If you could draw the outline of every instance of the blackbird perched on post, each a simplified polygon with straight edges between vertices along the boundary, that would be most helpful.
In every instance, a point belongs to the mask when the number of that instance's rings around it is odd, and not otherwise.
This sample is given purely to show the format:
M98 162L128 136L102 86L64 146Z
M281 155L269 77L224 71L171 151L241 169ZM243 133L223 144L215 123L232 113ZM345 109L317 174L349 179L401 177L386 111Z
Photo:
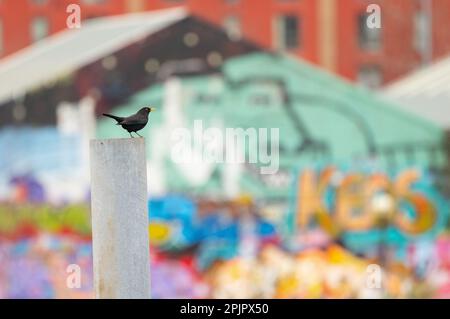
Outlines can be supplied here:
M127 130L132 138L135 137L130 133L135 132L138 136L143 137L136 132L145 127L148 121L148 116L150 112L155 111L155 108L151 107L143 107L135 114L128 117L121 117L104 113L103 115L114 119L117 121L116 125L120 125L126 130Z

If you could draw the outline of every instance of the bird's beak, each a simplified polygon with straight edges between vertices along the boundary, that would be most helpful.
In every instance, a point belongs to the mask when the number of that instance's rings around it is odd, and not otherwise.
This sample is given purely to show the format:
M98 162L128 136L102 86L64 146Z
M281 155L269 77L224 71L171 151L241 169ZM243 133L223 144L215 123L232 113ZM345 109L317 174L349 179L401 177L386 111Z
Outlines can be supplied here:
M149 112L152 112L156 110L156 108L152 107L149 109Z

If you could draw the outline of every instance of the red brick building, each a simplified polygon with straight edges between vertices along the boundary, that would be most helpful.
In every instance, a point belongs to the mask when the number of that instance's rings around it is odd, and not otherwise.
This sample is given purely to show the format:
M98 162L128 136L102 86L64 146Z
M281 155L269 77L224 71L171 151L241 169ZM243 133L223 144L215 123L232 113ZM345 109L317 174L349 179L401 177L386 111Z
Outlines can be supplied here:
M2 0L0 4L0 57L10 54L48 35L66 28L66 7L73 2L80 5L82 19L184 5L193 13L222 26L228 30L231 37L243 36L265 47L287 51L352 80L358 80L370 86L376 86L393 80L430 61L438 58L450 52L450 1L446 0ZM368 29L365 23L367 6L373 3L381 6L381 29Z

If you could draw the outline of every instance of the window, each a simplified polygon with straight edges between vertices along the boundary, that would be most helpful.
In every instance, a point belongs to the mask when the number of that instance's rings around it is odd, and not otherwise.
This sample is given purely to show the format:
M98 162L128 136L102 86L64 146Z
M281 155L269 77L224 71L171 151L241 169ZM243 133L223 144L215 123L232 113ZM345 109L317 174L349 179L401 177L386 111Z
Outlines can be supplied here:
M427 56L431 50L431 29L430 16L426 12L421 10L416 13L414 19L414 35L413 41L414 47L423 57L427 57Z
M289 15L284 15L286 16L281 16L277 18L275 26L275 37L276 45L275 43L276 48L283 50L286 49L294 49L299 47L300 43L300 35L299 30L301 22L300 19L295 16Z
M381 28L371 28L367 26L367 22L368 14L360 14L358 17L358 37L359 47L364 50L368 50L372 51L375 50L379 50L381 46Z
M33 42L39 41L40 40L44 38L48 35L49 28L48 21L45 17L37 17L33 19L31 27L31 34Z
M231 40L237 40L241 38L241 27L239 18L235 16L228 16L224 21L224 27L228 35Z
M381 69L378 65L365 65L361 67L360 68L358 72L358 82L362 85L368 88L373 89L380 87L383 81Z

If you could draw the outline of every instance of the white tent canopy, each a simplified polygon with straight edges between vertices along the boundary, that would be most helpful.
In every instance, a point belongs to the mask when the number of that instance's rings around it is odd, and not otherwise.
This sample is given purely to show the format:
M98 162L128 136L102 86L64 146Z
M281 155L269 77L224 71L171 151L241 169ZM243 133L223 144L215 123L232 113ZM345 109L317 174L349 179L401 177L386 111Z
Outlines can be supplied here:
M103 18L82 22L81 28L65 30L43 40L12 55L0 60L0 103L22 95L28 91L39 87L66 75L98 59L121 49L186 17L188 13L182 8L176 8L142 13L136 13L118 16Z
M386 98L407 111L414 113L435 123L445 129L450 129L450 56L430 66L420 70L384 88L381 92Z

